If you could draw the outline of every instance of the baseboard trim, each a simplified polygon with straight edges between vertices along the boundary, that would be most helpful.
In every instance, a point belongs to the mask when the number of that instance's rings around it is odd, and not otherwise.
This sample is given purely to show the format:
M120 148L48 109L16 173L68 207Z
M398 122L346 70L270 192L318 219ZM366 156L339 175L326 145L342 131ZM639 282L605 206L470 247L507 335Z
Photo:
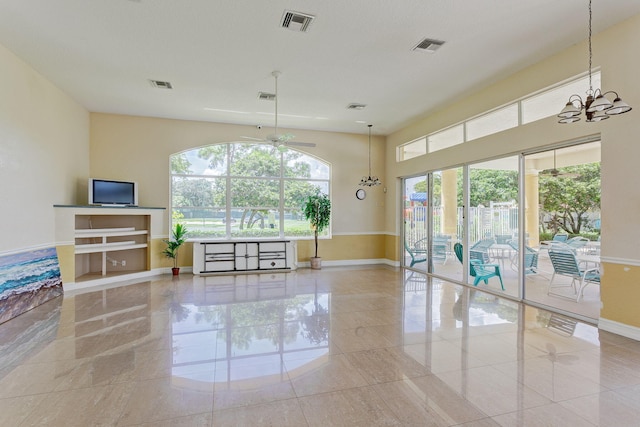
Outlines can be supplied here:
M640 341L640 328L624 324L614 321L608 319L600 318L598 324L598 328L608 332L614 333L625 337Z
M343 260L326 260L322 259L322 265L326 267L335 267L352 266L375 265L379 265L381 264L393 267L400 267L400 262L387 259L365 259ZM300 268L310 268L310 261L298 261L297 265L299 269Z
M90 290L96 290L109 287L109 285L121 285L131 281L137 281L141 279L167 274L172 274L171 268L159 268L151 270L122 275L101 278L80 282L63 283L63 288L65 296L70 296L83 291ZM191 266L180 267L180 271L186 273L192 273L193 270Z

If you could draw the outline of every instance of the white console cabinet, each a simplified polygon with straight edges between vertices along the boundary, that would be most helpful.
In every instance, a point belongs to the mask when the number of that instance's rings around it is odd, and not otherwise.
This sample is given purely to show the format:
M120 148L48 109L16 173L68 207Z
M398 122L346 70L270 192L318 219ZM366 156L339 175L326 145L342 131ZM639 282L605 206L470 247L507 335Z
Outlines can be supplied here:
M235 272L255 272L281 270L292 270L294 263L294 248L291 241L264 241L206 241L194 242L193 247L193 270L194 274L230 273Z

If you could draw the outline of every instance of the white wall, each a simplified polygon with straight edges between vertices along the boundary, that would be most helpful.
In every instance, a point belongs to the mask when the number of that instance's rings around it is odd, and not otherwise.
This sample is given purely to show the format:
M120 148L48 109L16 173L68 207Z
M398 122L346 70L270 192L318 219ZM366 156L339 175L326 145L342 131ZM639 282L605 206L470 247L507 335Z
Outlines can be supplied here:
M87 111L0 44L0 128L0 237L0 253L16 251L54 245L54 204L70 204L76 202L76 195L81 182L87 179L89 167L89 115Z

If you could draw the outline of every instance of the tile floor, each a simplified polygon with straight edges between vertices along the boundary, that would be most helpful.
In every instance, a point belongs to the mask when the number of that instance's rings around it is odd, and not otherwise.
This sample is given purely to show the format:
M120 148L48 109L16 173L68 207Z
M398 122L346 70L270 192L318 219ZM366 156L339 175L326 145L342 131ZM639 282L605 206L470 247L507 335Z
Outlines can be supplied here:
M473 289L438 281L429 282L423 275L381 266L356 268L303 269L286 274L196 277L183 273L177 280L165 275L149 281L65 295L0 326L0 426L362 426L385 425L454 426L640 426L640 343Z
M554 271L550 260L547 251L541 251L536 274L527 274L525 284L526 298L530 301L549 307L596 321L599 317L601 304L600 289L598 285L590 284L584 290L584 296L577 302L576 297L569 285L572 281L566 277L558 276L554 279L554 283L567 285L565 289L559 288L554 289L555 294L548 295L548 286ZM519 298L519 275L516 268L509 259L493 259L492 262L500 265L505 291L501 291L500 284L497 278L491 278L488 285L481 284L482 289L488 287L494 292L510 295L515 298ZM444 263L440 261L434 263L434 271L438 276L455 281L462 281L462 265L453 255L449 255ZM426 271L426 263L421 263L414 266L417 271ZM410 264L405 261L405 266ZM472 277L470 283L474 282Z

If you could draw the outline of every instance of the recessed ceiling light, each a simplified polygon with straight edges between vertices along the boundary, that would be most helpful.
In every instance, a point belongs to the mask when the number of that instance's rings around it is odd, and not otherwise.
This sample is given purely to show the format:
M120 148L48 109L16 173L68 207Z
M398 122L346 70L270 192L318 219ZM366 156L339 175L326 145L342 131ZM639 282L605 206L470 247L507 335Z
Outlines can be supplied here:
M355 110L361 110L365 108L366 106L365 104L355 103L351 103L345 108Z
M262 100L275 101L276 96L274 93L260 92L258 94L258 99Z
M413 50L421 51L429 53L433 53L439 49L445 42L443 41L433 39L425 38L419 42L415 47L414 45Z
M150 79L149 81L152 86L156 88L163 89L172 89L172 85L170 82L166 81L152 80Z

